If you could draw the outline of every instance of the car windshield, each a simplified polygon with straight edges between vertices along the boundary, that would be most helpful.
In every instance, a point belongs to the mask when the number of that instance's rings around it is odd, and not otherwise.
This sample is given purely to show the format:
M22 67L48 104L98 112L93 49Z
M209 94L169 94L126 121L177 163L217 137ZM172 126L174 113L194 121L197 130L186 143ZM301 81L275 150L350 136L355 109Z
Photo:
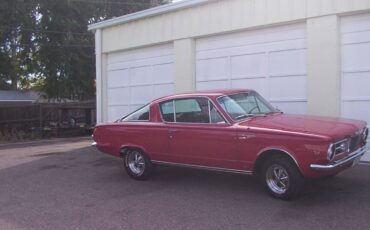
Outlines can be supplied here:
M248 92L229 95L218 98L218 102L221 106L229 115L233 120L239 120L244 119L248 117L252 117L261 115L265 115L271 113L280 112L275 109L262 97L256 92L252 91L253 92Z

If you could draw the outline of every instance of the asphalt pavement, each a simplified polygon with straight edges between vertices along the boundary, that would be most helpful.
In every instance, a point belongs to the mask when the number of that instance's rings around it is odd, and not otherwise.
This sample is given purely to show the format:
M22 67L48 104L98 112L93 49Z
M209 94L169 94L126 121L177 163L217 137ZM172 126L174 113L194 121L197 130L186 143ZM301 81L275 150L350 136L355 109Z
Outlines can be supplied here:
M276 200L268 196L254 178L249 176L161 166L157 167L153 176L149 181L134 181L125 174L120 159L108 156L89 146L90 140L85 138L75 139L69 140L20 144L8 146L0 146L0 229L155 229L295 229L370 229L370 165L359 165L333 178L329 179L309 182L300 197L292 201L284 201Z

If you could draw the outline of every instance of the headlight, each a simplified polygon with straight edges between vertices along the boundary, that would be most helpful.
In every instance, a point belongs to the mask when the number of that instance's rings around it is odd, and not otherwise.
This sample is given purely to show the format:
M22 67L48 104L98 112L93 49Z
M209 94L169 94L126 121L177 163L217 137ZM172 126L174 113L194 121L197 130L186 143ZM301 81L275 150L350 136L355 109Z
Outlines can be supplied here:
M345 139L341 141L336 143L335 146L335 154L339 154L347 152L349 152L349 139Z
M332 160L334 157L336 155L348 152L350 151L350 139L344 139L342 140L337 142L330 145L328 151L328 160Z

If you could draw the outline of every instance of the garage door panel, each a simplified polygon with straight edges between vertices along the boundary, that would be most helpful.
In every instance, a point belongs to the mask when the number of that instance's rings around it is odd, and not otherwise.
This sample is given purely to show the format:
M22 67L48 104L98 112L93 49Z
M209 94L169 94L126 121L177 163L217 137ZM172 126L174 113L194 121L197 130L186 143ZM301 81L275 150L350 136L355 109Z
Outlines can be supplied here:
M150 68L152 67L148 66L142 66L140 67L135 67L131 69L130 78L131 85L146 85L151 83L154 79L154 77L151 73Z
M148 66L156 65L166 63L172 63L173 61L173 57L172 55L170 56L160 57L146 58L137 60L133 60L130 64L131 67L135 67Z
M129 69L124 69L120 70L117 70L108 72L108 88L117 87L123 87L129 85L130 79L129 73Z
M370 22L369 24L370 18L370 14L359 14L357 15L351 16L342 18L341 22L342 26L341 30L343 34L349 33L362 31L366 31L370 30Z
M269 74L273 76L296 75L301 75L306 73L306 54L305 50L285 50L281 51L276 51L269 53Z
M129 113L129 106L111 106L109 107L108 108L108 120L110 121L114 121L118 119L119 119L124 116L124 115Z
M342 44L350 44L359 43L368 42L370 39L370 30L368 31L362 31L354 33L344 34L342 38Z
M264 53L266 48L260 45L239 46L231 46L234 44L230 44L230 47L221 49L217 49L205 51L201 51L197 53L198 60L199 59L204 59L219 58L223 58L231 56L249 55L253 54Z
M270 87L270 98L278 99L282 99L286 100L291 99L296 99L305 100L306 96L306 77L304 76L290 76L288 77L275 77L269 78L269 83L268 85L274 86L279 85L279 87Z
M366 98L370 100L370 71L368 72L347 73L343 73L342 84L343 84L342 95L344 100L348 99L361 98Z
M222 89L229 88L230 86L230 82L227 80L222 80L220 81L216 81L202 82L198 82L197 85L197 90L205 90L218 89Z
M174 77L173 64L171 63L167 63L163 64L158 64L153 66L152 69L151 75L153 76L155 84L156 83L161 83L165 84L166 83L170 83L174 82Z
M152 99L173 94L174 90L174 84L162 84L160 85L155 85L154 88L154 98Z
M278 41L267 43L260 43L240 46L230 43L227 47L221 48L216 48L209 50L203 50L197 52L197 59L205 59L222 57L235 56L251 54L262 53L274 51L290 50L294 50L305 49L305 39L297 39L299 40Z
M117 62L119 63L108 64L108 71L114 71L123 69L127 69L130 68L130 63L126 62Z
M345 101L342 103L343 111L342 116L344 117L356 119L363 120L367 121L368 124L370 124L370 101Z
M253 79L246 79L232 80L231 88L243 88L256 90L259 93L264 97L267 97L268 95L266 86L266 79L264 78L255 78Z
M127 62L131 62L136 60L153 58L166 56L173 55L173 48L172 44L165 44L163 45L154 46L152 47L135 49L122 52L118 52L112 53L109 54L109 63Z
M197 65L197 80L201 81L212 80L218 80L227 78L228 74L229 59L227 58L215 58L213 59L199 60L199 65Z
M135 104L133 105L141 104L145 104L149 102L153 99L154 92L152 84L148 86L134 86L130 87L130 104Z
M252 77L263 76L267 73L265 73L266 67L266 57L265 53L259 53L255 54L251 54L236 56L231 57L231 71L232 77L233 79L238 78L245 78Z
M108 101L108 105L119 105L128 104L128 99L130 94L129 92L129 88L124 88L118 87L120 88L113 88L108 90L108 96L109 100Z
M307 104L308 103L299 101L295 102L274 102L274 101L270 103L276 108L277 108L285 113L292 114L305 114L306 112Z
M356 71L363 70L365 69L370 70L370 40L369 38L369 42L365 43L352 44L348 45L344 45L342 49L342 67L344 72L351 71Z
M166 56L153 58L150 60L150 64L153 65L169 64L172 64L173 62L173 55L168 55L170 56Z

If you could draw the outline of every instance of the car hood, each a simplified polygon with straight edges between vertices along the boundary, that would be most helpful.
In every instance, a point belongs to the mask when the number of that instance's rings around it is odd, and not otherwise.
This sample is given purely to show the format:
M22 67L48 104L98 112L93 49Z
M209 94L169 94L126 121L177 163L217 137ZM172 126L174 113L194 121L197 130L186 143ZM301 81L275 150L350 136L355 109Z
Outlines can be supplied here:
M248 127L251 129L270 129L276 131L285 131L297 133L308 134L314 135L337 140L343 138L356 132L362 129L366 126L366 122L362 121L339 118L321 117L317 116L297 115L275 114L260 117L256 117L250 120L241 122L240 121L239 125Z

